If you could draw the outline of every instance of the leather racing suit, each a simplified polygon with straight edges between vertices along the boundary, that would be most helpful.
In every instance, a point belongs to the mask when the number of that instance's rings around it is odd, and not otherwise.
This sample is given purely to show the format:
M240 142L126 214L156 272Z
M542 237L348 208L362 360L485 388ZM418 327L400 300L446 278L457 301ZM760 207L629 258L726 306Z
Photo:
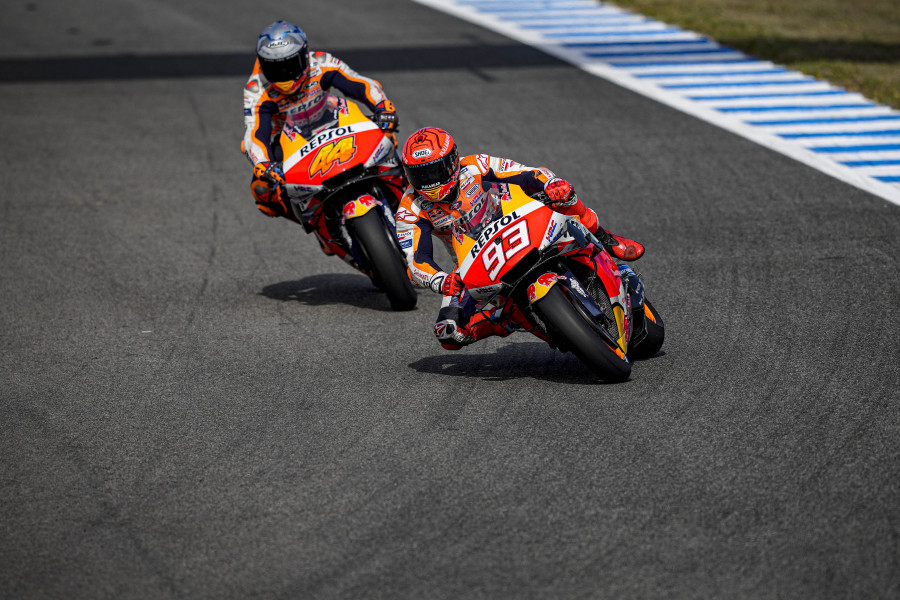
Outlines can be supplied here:
M417 285L440 293L444 279L449 274L439 266L434 257L434 237L444 243L452 256L451 228L452 220L449 202L432 202L410 186L403 195L396 214L397 238L406 255L411 280ZM511 160L477 153L461 158L458 179L460 191L482 182L516 184L527 194L535 197L543 192L545 184L557 176L546 168L531 168ZM444 296L435 326L435 333L444 349L457 349L467 343L493 335L507 336L511 331L492 324L482 312L475 313L476 303L465 289L460 296ZM592 233L597 231L598 223L596 214L575 196L568 203L554 205L553 209L570 216L576 216Z

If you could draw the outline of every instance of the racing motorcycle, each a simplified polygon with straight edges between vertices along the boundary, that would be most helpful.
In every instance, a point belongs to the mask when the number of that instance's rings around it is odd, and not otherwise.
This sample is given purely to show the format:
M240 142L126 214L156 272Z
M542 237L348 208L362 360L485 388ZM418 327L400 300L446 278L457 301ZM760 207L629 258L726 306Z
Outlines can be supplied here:
M347 99L331 96L325 115L314 128L286 119L282 129L279 143L283 154L284 187L295 215L308 233L314 233L343 250L343 260L369 277L378 288L385 292L394 310L411 310L416 306L417 294L407 274L406 258L397 241L394 214L403 192L405 179L392 142L377 125L366 116L357 104Z
M510 330L530 332L562 351L570 351L605 382L622 382L630 376L633 359L653 356L661 348L664 338L664 326L661 316L643 294L643 283L631 284L620 270L619 266L602 245L578 219L553 211L542 202L527 195L518 186L507 184L473 183L451 207L453 218L453 249L457 258L458 272L478 308L495 323Z

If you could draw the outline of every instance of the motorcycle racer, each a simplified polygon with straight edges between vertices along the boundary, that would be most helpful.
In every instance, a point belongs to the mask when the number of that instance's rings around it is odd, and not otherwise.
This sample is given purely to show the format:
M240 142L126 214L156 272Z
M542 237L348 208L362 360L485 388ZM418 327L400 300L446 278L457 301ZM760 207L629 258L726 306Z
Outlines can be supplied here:
M403 195L396 216L398 241L406 254L410 277L414 283L444 295L434 328L434 333L443 348L453 350L492 335L507 336L511 330L493 324L484 312L476 312L476 303L464 288L461 278L455 271L447 272L435 262L433 237L451 247L452 225L451 205L463 194L473 195L483 182L514 184L555 211L578 218L584 226L597 236L606 249L621 260L636 260L645 251L641 244L612 234L599 226L596 214L579 199L571 183L557 176L546 167L532 168L508 159L481 154L474 154L459 158L457 146L449 132L436 127L425 127L414 132L405 143L400 158L410 185Z
M331 88L364 104L374 113L372 119L397 146L396 133L399 121L394 105L386 96L379 82L356 73L344 62L327 52L309 50L306 34L294 24L279 20L264 29L258 37L256 49L257 59L243 93L245 133L240 148L253 166L251 192L260 211L270 217L283 217L298 222L281 187L285 183L279 137L286 120L306 138L328 117L328 108L333 106L337 98L328 92ZM316 235L325 254L338 253L339 249Z

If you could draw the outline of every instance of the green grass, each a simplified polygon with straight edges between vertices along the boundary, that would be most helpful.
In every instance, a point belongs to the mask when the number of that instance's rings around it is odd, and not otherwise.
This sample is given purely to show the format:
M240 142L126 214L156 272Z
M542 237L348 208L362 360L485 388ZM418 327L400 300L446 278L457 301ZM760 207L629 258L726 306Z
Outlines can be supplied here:
M900 0L616 0L613 4L710 37L725 45L738 49L756 58L768 60L828 81L852 91L857 91L878 102L900 109Z

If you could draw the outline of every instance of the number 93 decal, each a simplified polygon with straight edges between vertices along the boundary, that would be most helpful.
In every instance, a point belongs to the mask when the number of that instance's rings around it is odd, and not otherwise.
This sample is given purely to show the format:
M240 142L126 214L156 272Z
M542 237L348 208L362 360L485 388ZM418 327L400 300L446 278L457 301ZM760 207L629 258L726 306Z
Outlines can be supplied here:
M495 281L498 275L503 268L507 261L523 249L531 246L527 225L527 221L523 220L503 231L498 238L486 244L481 254L483 265L491 281Z

